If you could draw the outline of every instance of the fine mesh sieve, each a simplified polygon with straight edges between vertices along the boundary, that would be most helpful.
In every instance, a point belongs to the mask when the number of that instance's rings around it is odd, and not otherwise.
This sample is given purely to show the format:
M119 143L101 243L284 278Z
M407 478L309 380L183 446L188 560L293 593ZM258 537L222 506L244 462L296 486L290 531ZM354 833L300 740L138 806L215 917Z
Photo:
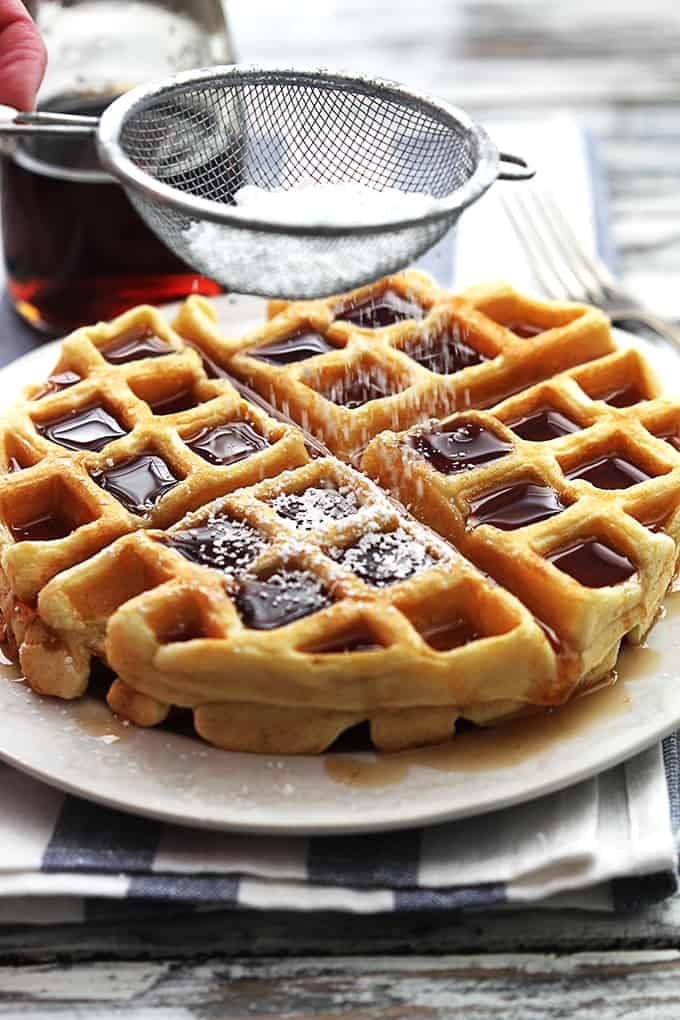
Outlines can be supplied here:
M39 114L19 115L11 128L17 133L41 131L97 131L97 147L102 164L120 181L142 218L173 251L195 269L233 291L291 298L310 298L347 290L404 267L436 243L496 178L523 179L533 174L519 157L501 155L486 133L460 110L391 82L352 75L320 71L276 70L234 65L187 72L128 92L112 103L98 123L92 119ZM337 226L292 225L253 219L233 204L234 193L246 183L267 189L286 189L308 179L318 182L357 182L378 190L389 188L429 194L439 200L433 212L397 221ZM500 159L515 166L499 172Z

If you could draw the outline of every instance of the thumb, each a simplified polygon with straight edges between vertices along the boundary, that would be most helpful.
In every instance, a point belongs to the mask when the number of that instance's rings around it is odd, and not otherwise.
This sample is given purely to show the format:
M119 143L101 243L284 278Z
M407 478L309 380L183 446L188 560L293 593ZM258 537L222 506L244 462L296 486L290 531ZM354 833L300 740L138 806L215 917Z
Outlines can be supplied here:
M38 29L20 0L0 0L0 103L22 110L30 109L34 106L37 93L43 77L47 59L46 50Z

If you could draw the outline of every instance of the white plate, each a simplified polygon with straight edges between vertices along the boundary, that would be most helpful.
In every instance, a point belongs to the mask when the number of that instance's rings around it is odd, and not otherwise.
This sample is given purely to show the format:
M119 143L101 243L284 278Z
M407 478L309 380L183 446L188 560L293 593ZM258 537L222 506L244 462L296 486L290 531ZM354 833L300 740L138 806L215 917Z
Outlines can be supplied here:
M21 682L0 682L0 758L58 788L121 809L186 825L264 833L355 832L405 827L483 813L563 788L626 759L680 726L680 632L673 619L680 616L680 594L667 596L667 617L652 631L647 648L627 649L621 657L619 683L580 699L555 713L490 731L464 733L444 747L381 757L371 754L328 755L317 758L270 757L223 752L196 740L157 730L142 730L116 722L104 705L87 696L74 704L38 697ZM55 361L58 344L48 344L0 371L2 401L11 401L25 382L44 378ZM222 319L236 331L261 314L263 304L255 299L220 300ZM680 361L670 353L661 366L665 378L679 374ZM0 664L1 678L16 678L14 667Z

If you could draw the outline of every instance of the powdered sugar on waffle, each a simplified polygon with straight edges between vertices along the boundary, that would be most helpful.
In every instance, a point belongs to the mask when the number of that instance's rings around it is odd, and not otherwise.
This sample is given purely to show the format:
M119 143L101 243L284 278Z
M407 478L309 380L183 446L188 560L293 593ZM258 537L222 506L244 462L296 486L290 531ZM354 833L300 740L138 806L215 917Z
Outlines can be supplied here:
M326 591L323 581L311 571L283 568L263 580L250 581L250 595L282 617L282 623L289 617L294 618L314 612L331 604L332 598Z
M402 528L389 532L374 531L365 533L355 545L336 554L342 564L362 579L377 587L383 587L405 580L435 564L435 560L425 547Z
M169 545L190 560L215 569L238 573L247 570L265 549L268 544L267 540L255 529L246 523L213 514L208 517L203 525L196 527L170 533L167 540Z
M280 515L293 521L302 530L316 530L324 526L330 520L338 520L354 514L358 511L359 507L356 497L351 491L343 493L335 489L325 489L317 487L311 487L300 493L287 493L276 497L271 505Z

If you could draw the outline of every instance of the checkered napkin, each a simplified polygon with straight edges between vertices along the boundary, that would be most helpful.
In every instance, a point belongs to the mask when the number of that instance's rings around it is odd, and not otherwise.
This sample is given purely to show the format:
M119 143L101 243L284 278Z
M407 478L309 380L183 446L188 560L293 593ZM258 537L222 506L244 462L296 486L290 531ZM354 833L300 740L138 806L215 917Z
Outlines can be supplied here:
M665 898L676 890L676 834L680 825L679 737L674 736L619 766L563 791L514 807L475 818L422 829L368 835L281 838L195 831L129 815L62 794L6 766L0 766L0 923L51 923L172 910L243 908L369 912L464 908L523 903L608 909L631 908ZM570 121L543 124L529 132L515 128L494 132L501 143L529 157L540 147L543 176L557 189L574 226L591 245L606 253L606 231L592 210L603 208L596 169L586 138ZM519 287L533 287L493 192L463 218L455 241L442 242L423 262L444 284L460 285L486 278L508 278Z

